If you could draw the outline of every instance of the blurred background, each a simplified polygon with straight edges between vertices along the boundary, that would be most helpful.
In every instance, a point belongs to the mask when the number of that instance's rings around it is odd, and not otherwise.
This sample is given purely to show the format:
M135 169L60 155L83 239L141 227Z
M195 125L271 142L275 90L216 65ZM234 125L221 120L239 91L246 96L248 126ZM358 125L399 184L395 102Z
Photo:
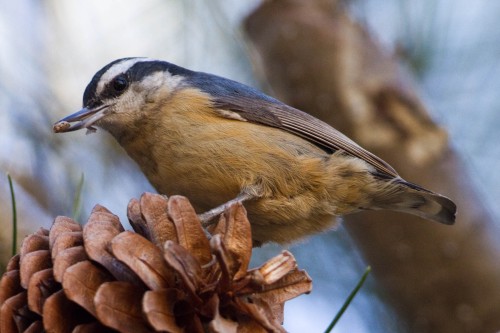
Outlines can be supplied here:
M21 238L41 226L48 227L56 215L73 215L73 205L79 182L84 174L79 221L84 223L93 206L98 203L108 208L126 222L126 207L129 200L145 191L154 191L137 167L107 133L100 130L87 136L83 131L56 135L52 133L52 123L80 108L83 91L95 72L113 59L131 56L144 56L161 59L195 70L215 73L274 93L266 75L256 75L255 49L249 44L241 22L261 4L258 0L244 1L147 0L67 1L0 0L0 198L1 224L0 255L3 266L10 255L10 201L6 173L10 174L15 182ZM448 131L450 145L464 167L465 173L491 221L497 221L500 214L500 112L499 84L500 30L496 28L500 11L500 2L453 0L352 0L343 7L353 19L362 24L376 43L389 54L397 55L416 87L416 91L436 123ZM336 230L289 247L296 256L300 267L306 269L314 281L314 292L287 303L284 327L291 332L320 332L325 329L370 262L343 226ZM384 289L378 287L376 275L372 276L334 331L343 332L426 331L426 323L410 322L398 314L396 303L386 298ZM464 320L464 331L479 332L485 329L474 306L456 306L457 321ZM281 247L270 245L254 251L254 266L279 252ZM493 256L500 260L500 252L494 252Z

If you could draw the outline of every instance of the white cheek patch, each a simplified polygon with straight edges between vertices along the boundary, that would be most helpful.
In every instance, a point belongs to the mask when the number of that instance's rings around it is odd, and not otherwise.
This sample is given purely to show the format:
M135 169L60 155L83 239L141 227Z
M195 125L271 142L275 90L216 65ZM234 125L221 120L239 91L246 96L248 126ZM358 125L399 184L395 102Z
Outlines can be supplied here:
M169 91L173 91L180 85L183 80L183 77L178 75L175 76L167 72L159 71L145 78L141 82L141 88L147 91L157 90L160 87Z
M122 61L114 65L107 70L101 77L97 85L96 94L100 95L107 83L108 83L115 77L119 74L126 72L130 67L139 62L150 61L154 59L143 57L145 58L134 58Z
M160 99L164 98L168 98L171 94L181 86L184 79L182 76L177 75L173 75L167 72L159 71L146 77L140 82L132 86L130 90L134 90L138 93L142 93L144 97L144 102L153 102Z
M114 99L116 109L115 112L120 113L138 113L148 103L160 100L164 98L168 98L178 87L182 85L183 78L182 76L172 75L167 72L159 71L150 75L149 75L139 82L133 82L127 90L118 97Z

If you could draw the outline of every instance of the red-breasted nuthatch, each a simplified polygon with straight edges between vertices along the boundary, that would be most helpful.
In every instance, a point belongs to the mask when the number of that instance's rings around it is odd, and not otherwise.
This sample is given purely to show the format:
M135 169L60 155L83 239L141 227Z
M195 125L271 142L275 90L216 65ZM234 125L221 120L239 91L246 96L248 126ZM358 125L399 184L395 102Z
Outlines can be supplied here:
M94 131L96 126L108 131L137 163L158 192L167 195L180 194L189 198L198 213L235 200L244 200L252 226L253 238L256 244L271 242L287 243L330 228L337 222L335 217L363 210L386 209L408 213L446 224L454 224L456 207L452 201L445 197L403 180L392 167L324 122L241 83L206 73L192 71L167 62L145 58L126 58L114 61L97 72L83 94L83 109L55 123L54 132L67 132L83 128Z

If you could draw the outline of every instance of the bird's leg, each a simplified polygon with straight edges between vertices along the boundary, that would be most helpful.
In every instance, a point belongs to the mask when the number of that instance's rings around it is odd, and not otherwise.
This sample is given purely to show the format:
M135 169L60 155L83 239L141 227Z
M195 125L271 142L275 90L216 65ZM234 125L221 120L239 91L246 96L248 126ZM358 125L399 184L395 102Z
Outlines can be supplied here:
M256 197L252 194L245 191L242 191L237 197L231 200L204 213L198 215L203 227L206 228L211 225L215 223L215 218L220 215L232 205L236 203L240 203Z

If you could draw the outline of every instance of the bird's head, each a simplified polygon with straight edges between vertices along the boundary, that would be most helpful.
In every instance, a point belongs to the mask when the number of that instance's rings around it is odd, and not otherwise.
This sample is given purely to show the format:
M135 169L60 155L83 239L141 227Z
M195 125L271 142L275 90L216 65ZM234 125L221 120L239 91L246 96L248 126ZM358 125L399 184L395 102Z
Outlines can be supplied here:
M163 100L167 100L176 90L181 88L185 77L190 75L190 71L167 62L146 58L123 58L112 62L104 67L95 74L85 90L83 97L83 108L57 122L53 128L55 132L67 132L85 128L91 131L95 131L95 126L111 131L116 127L121 128L132 125L144 117L147 110L155 110L154 105L161 105Z

